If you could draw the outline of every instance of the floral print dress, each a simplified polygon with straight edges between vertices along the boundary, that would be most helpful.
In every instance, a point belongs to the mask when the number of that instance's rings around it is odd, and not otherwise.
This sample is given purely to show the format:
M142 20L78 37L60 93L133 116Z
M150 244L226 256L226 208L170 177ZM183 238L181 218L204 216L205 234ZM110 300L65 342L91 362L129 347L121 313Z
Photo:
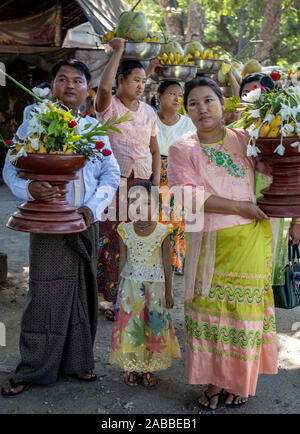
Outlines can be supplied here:
M150 372L167 369L171 364L172 358L180 357L180 350L169 310L166 308L165 295L165 281L162 257L162 242L173 230L172 225L165 225L158 222L156 227L150 235L143 237L136 234L132 222L127 223L123 222L118 227L118 232L127 248L127 260L122 272L115 313L115 320L112 335L110 362L120 365L124 371Z

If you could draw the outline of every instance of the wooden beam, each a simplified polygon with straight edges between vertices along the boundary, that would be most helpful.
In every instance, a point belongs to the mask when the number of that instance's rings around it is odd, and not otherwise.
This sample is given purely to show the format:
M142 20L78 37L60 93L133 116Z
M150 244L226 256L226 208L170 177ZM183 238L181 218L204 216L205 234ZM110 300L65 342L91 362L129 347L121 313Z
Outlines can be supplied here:
M62 0L56 0L56 11L55 30L55 45L56 47L60 47L62 43Z

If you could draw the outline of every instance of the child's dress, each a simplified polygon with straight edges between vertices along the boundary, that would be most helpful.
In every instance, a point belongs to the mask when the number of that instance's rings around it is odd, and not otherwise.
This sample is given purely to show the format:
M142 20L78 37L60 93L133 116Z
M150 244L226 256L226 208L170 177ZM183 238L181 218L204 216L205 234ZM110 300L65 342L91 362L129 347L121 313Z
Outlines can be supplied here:
M127 248L127 261L121 273L121 278L115 312L115 320L112 333L110 363L116 363L125 371L150 372L164 370L170 366L173 357L180 357L180 349L169 310L166 308L165 295L165 278L162 257L162 242L173 230L172 224L166 225L159 223L150 235L143 237L136 234L132 222L126 223L122 222L118 227L118 232Z

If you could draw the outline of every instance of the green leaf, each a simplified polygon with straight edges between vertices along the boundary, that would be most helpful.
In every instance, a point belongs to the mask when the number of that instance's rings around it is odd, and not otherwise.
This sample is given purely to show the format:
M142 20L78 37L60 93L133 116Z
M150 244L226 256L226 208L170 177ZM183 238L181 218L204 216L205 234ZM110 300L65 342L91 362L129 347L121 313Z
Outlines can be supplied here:
M84 131L91 127L92 123L87 123L89 124L86 124L84 128L81 130Z
M123 122L127 121L132 117L132 113L128 113L130 112L127 113L118 119L115 123L115 124L119 124Z
M121 132L117 127L111 126L108 128L120 134L122 134L122 130Z
M49 126L48 130L48 134L50 135L54 133L56 131L57 125L57 120L52 120L52 121Z

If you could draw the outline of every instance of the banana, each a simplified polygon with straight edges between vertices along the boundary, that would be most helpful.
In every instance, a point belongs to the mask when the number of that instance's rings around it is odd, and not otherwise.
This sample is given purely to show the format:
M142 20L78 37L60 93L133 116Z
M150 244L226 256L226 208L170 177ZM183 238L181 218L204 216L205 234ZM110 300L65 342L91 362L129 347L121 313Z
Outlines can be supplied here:
M179 53L176 53L175 58L176 64L180 64L181 58Z
M167 62L168 58L168 55L165 53L163 53L162 56L161 55L163 61L166 62Z
M169 53L168 58L172 64L173 63L174 63L175 58L174 57L173 53Z
M217 60L219 59L219 54L216 53L214 56L214 59Z
M273 121L271 122L270 127L271 130L275 128L280 126L282 122L282 119L280 115L277 115Z
M25 149L25 151L28 153L35 153L36 151L32 148L31 143L29 140L26 142Z
M201 55L202 54L198 51L200 50L196 50L194 54L194 57L197 59L199 59Z
M259 119L253 123L254 127L257 128L262 124L262 119Z
M269 132L270 132L270 124L267 122L263 124L260 129L259 134L260 137L267 137Z
M47 141L47 138L45 137L44 141L40 142L40 147L38 151L38 153L46 153L47 151L45 145L45 143L43 143Z
M266 119L269 115L271 112L271 108L269 108L266 113L264 119Z
M208 58L211 59L213 59L214 55L212 50L210 50L208 54Z
M276 128L272 128L268 134L267 138L268 137L278 137L279 135L279 127L274 127Z
M63 153L70 154L68 153L73 153L73 149L72 147L70 148L69 149L67 144L64 144L63 147Z

